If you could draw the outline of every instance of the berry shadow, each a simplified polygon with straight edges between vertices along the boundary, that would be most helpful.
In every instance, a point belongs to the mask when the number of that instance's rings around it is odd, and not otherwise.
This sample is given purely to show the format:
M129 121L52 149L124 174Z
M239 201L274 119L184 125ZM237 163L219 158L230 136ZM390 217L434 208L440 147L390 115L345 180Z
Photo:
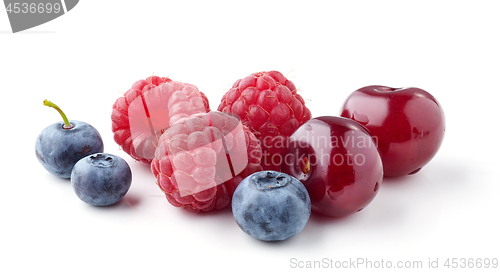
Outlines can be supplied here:
M138 161L134 161L132 162L126 161L130 164L128 165L133 164L135 168L136 167L142 171L140 172L146 172L151 174L152 175L151 169L151 165L149 164Z
M274 247L286 250L293 248L299 248L302 250L305 248L317 248L319 244L323 242L325 237L331 235L331 226L349 223L352 216L340 217L331 217L323 215L313 211L306 225L303 230L294 236L282 241L262 241L257 239L253 239L257 243L267 247ZM329 227L325 227L325 225L329 225Z
M425 168L421 168L423 169L413 174L403 175L405 176L388 177L384 176L382 181L382 185L385 183L390 184L407 183L413 181L423 174L423 172L427 172Z
M421 181L421 180L424 175L423 171L415 174L396 177L384 177L380 185L379 191L380 190L386 189L395 190L405 190L405 188L410 188Z
M465 186L471 178L471 175L474 171L474 166L471 166L465 162L456 162L452 163L448 162L444 163L440 161L437 161L425 166L421 171L414 174L396 177L384 177L380 186L388 188L396 188L410 186L414 183L420 183L429 180L437 185L445 187L445 185L449 188L457 188Z
M316 225L327 225L325 224L331 225L340 224L344 224L351 220L352 215L340 217L334 217L328 216L312 211L308 224L309 223Z
M483 165L481 163L468 161L459 159L450 159L445 161L443 160L436 161L426 166L426 168L423 168L424 173L429 179L439 181L439 185L440 184L449 188L454 188L466 186L473 179L474 173L481 173Z
M183 216L190 219L197 220L200 218L217 218L225 221L228 220L234 221L234 218L230 206L221 209L213 210L212 210L208 212L199 212L195 213L186 211L178 208L176 208L182 215Z
M120 206L124 206L128 208L134 208L141 204L141 199L138 197L131 195L125 195L123 199L114 205Z
M137 207L142 202L141 198L138 197L133 195L127 194L121 200L114 204L106 206L96 206L88 205L96 209L103 210L115 210L119 209L124 210L133 209Z
M133 180L138 180L138 177L140 177L140 182L144 181L145 182L156 182L156 179L151 170L151 168L150 164L148 164L138 161L127 161L132 170L133 176ZM146 181L144 178L145 176L147 179Z
M190 212L183 209L171 206L171 211L177 213L176 215L186 220L192 221L193 224L206 224L205 227L214 227L218 225L224 226L229 225L236 224L231 210L230 206L221 209L213 210L206 212L198 211L200 212Z
M71 186L71 179L69 178L65 178L59 177L49 172L38 163L38 160L34 159L40 167L38 170L36 170L35 176L39 176L44 179L50 180L51 182L54 181L63 184L67 184Z
M430 177L428 178L443 180L440 182L445 182L449 181L456 185L458 183L463 183L470 179L470 175L473 171L474 166L464 160L459 160L455 158L451 159L446 159L434 160L427 164L419 171L413 174L403 176L395 177L384 177L382 183L392 184L412 182L425 176Z
M64 178L58 177L47 172L47 176L50 176L50 179L55 180L57 180L57 182L66 183L64 184L69 184L71 187L71 179L69 178Z
M180 208L170 207L178 214L174 215L181 218L183 222L188 222L188 225L194 226L194 230L198 228L195 226L202 226L203 230L199 230L201 234L212 235L216 237L225 237L229 239L228 233L240 231L233 216L232 212L230 207L226 207L222 209L216 210L212 210L208 212L200 212L194 213L186 211Z

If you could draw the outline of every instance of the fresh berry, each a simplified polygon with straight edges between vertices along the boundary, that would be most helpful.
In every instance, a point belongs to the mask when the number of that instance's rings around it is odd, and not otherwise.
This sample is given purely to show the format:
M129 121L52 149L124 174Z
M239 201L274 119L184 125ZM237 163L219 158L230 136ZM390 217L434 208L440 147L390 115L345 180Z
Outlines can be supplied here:
M82 201L95 206L106 206L114 204L121 200L128 191L131 185L132 175L130 168L126 161L118 156L105 153L98 153L87 156L76 163L71 174L71 184L76 194Z
M287 146L283 151L283 172L292 175L304 184L308 191L311 199L313 211L329 216L340 217L355 213L366 207L374 198L378 192L383 176L383 166L374 141L366 129L356 122L346 118L329 116L324 116L311 119L300 127L289 139Z
M384 167L384 176L401 176L416 173L432 159L438 151L443 139L445 131L445 117L441 105L430 93L418 88L392 88L384 86L367 86L352 93L346 101L341 111L341 116L353 119L363 125L378 141L378 147Z
M263 156L261 164L265 170L279 170L279 162L277 157L281 153L281 148L287 137L291 135L298 127L311 118L311 112L305 105L304 99L298 93L294 83L286 78L278 71L266 71L252 74L235 82L229 91L225 93L218 108L219 111L236 114L240 117L242 123L250 128L260 141L263 149Z
M165 193L168 200L173 206L181 207L191 212L206 211L223 208L229 205L233 192L242 179L249 175L262 169L259 163L262 155L262 151L259 142L246 126L242 125L237 118L221 112L212 111L208 113L196 114L178 121L167 129L160 138L154 159L151 164L151 169L161 190Z
M45 128L37 137L35 147L36 157L46 170L55 175L62 178L70 178L71 172L74 166L81 158L94 153L102 152L104 148L102 139L98 131L92 126L84 122L73 120L68 120L63 111L55 104L45 99L44 105L56 109L62 117L63 121L55 123Z
M278 241L287 239L299 233L305 226L311 214L311 203L310 198L306 189L302 183L296 179L286 174L273 171L262 171L253 174L244 179L239 185L234 193L232 201L232 209L234 217L237 223L242 230L253 237L265 241Z
M130 90L125 93L123 97L118 98L114 104L111 119L115 142L128 154L136 160L149 164L154 157L157 141L162 132L179 119L190 116L192 114L206 112L210 110L207 97L194 86L190 84L173 81L168 78L153 76L144 80L140 80L133 84Z

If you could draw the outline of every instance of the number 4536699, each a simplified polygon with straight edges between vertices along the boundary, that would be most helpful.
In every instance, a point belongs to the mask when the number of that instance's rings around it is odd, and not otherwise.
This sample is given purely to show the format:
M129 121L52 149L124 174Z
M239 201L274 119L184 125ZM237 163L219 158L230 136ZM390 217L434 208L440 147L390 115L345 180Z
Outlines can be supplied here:
M62 12L61 4L57 3L54 4L50 3L9 3L7 7L6 8L8 13L17 13L15 14L22 13L26 14L29 13L58 13Z
M497 268L498 266L498 259L496 258L447 258L444 264L444 267L449 268Z

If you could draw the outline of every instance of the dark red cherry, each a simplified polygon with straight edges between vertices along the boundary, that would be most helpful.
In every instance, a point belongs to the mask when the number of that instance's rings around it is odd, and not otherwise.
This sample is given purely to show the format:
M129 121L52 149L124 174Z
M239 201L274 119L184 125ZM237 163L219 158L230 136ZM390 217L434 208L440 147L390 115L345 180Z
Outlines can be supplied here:
M375 144L365 128L350 119L338 117L326 116L312 119L302 125L290 138L282 154L283 160L281 171L293 176L303 183L308 191L311 199L312 210L325 215L337 217L344 216L360 211L370 203L377 193L383 177L383 169L381 160Z
M419 88L403 88L399 89L374 85L359 89L351 94L345 102L340 115L354 120L366 127L377 143L381 158L383 163L385 176L401 176L416 173L434 157L442 142L445 131L445 118L442 108L436 99L429 93Z

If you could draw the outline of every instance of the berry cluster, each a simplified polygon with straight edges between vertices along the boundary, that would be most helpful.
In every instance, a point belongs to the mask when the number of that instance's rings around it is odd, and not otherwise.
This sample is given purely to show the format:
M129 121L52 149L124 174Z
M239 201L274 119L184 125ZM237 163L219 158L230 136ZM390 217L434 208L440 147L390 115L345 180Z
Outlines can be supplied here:
M171 205L193 212L206 212L231 206L235 220L242 230L259 240L270 241L287 239L302 231L312 211L334 217L346 216L361 211L372 201L378 192L384 177L415 174L434 157L440 147L445 131L444 113L438 101L426 91L416 88L393 88L382 86L367 86L352 93L344 103L340 116L320 116L314 118L294 84L278 71L255 73L236 81L223 96L217 111L210 111L208 98L193 85L155 76L135 82L128 91L114 103L111 118L115 142L135 160L149 164L159 187ZM70 176L76 193L85 202L95 205L107 205L118 202L130 187L131 171L115 156L102 153L102 141L98 133L89 125L75 121L70 124L63 115L64 123L58 123L44 130L37 140L36 153L39 160L50 172L65 178ZM125 180L121 186L104 184L103 180ZM100 188L107 193L117 187L116 192L106 195L95 188Z
M102 153L104 149L102 138L97 130L92 126L84 122L76 120L68 120L63 111L52 102L45 100L44 105L56 109L64 120L46 127L37 137L35 147L35 152L38 160L47 171L61 178L70 178L72 186L76 194L82 201L95 206L106 206L114 204L121 200L128 191L131 185L132 175L130 168L126 161L118 156L106 153Z

